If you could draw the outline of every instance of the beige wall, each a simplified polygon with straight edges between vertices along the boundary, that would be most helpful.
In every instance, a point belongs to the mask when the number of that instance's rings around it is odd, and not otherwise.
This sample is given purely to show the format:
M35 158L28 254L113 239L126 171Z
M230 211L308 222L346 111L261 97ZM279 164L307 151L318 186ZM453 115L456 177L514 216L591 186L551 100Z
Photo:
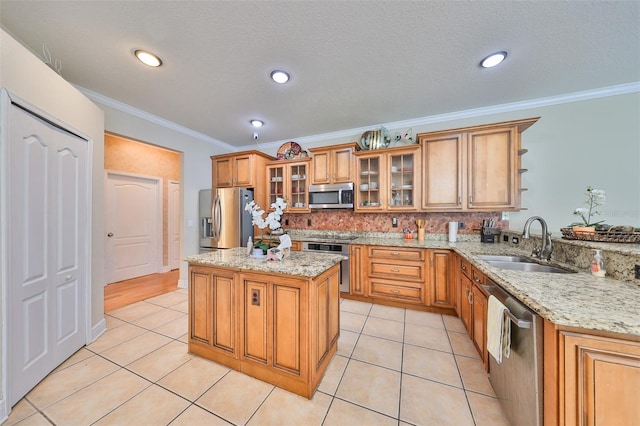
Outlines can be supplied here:
M104 156L104 170L109 170L162 178L162 187L163 241L163 265L168 266L168 203L169 181L180 181L180 153L171 150L160 148L120 136L107 133L105 137Z
M103 224L103 150L104 114L97 106L4 31L0 29L0 85L11 93L85 135L89 137L89 151L92 157L91 167L92 171L92 208L90 216L91 228L91 294L90 311L92 339L104 324L103 297L104 276ZM9 408L3 406L6 377L5 362L7 348L4 346L5 336L0 335L0 342L3 342L0 354L0 381L3 385L0 397L0 410ZM4 298L2 291L6 283L0 282L0 309ZM0 334L7 324L1 324ZM0 311L0 320L6 314Z

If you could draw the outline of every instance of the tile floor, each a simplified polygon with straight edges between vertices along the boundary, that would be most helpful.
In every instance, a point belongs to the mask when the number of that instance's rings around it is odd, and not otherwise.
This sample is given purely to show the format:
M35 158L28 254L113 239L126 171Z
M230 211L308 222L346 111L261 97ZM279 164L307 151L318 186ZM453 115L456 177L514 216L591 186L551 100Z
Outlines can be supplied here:
M81 349L47 377L14 407L6 425L229 425L492 425L507 425L506 420L485 373L480 359L458 318L345 300L341 301L341 333L338 350L312 400L308 400L215 363L187 353L187 291L182 289L109 312L106 316L108 331L93 343Z

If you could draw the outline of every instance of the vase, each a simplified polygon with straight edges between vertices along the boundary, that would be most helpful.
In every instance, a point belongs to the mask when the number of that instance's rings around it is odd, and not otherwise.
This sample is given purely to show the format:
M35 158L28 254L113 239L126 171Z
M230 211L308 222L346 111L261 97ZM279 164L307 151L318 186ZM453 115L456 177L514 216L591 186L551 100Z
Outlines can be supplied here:
M593 226L573 226L572 229L574 233L577 237L591 237L595 235L595 227Z

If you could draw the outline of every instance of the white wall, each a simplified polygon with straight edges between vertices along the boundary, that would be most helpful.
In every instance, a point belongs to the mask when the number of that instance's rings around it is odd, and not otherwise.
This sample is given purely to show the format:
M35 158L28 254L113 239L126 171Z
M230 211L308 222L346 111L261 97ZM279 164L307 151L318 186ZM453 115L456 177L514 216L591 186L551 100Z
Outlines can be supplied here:
M104 151L103 152L104 117L102 111L79 91L53 71L3 30L0 28L0 87L6 88L9 92L70 126L89 137L93 156L92 162L93 176L92 186L91 279L91 322L93 327L103 321L103 271L103 227L102 213L94 214L103 210L103 179L102 175ZM6 365L4 359L6 352L4 336L0 336L2 341L0 381L5 382ZM3 416L4 395L0 395L0 420ZM8 283L0 283L0 302L3 302L2 287ZM0 319L5 315L0 310Z

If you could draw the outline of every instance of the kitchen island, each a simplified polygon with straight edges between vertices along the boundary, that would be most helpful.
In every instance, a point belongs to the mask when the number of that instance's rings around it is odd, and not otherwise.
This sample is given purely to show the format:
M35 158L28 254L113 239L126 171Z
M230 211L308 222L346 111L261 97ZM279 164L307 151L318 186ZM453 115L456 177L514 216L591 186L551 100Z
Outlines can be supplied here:
M246 247L213 252L186 258L189 265L189 352L201 356L305 397L311 398L336 350L339 333L339 280L341 255L294 252L282 261L268 261L264 258L253 258L247 254Z

